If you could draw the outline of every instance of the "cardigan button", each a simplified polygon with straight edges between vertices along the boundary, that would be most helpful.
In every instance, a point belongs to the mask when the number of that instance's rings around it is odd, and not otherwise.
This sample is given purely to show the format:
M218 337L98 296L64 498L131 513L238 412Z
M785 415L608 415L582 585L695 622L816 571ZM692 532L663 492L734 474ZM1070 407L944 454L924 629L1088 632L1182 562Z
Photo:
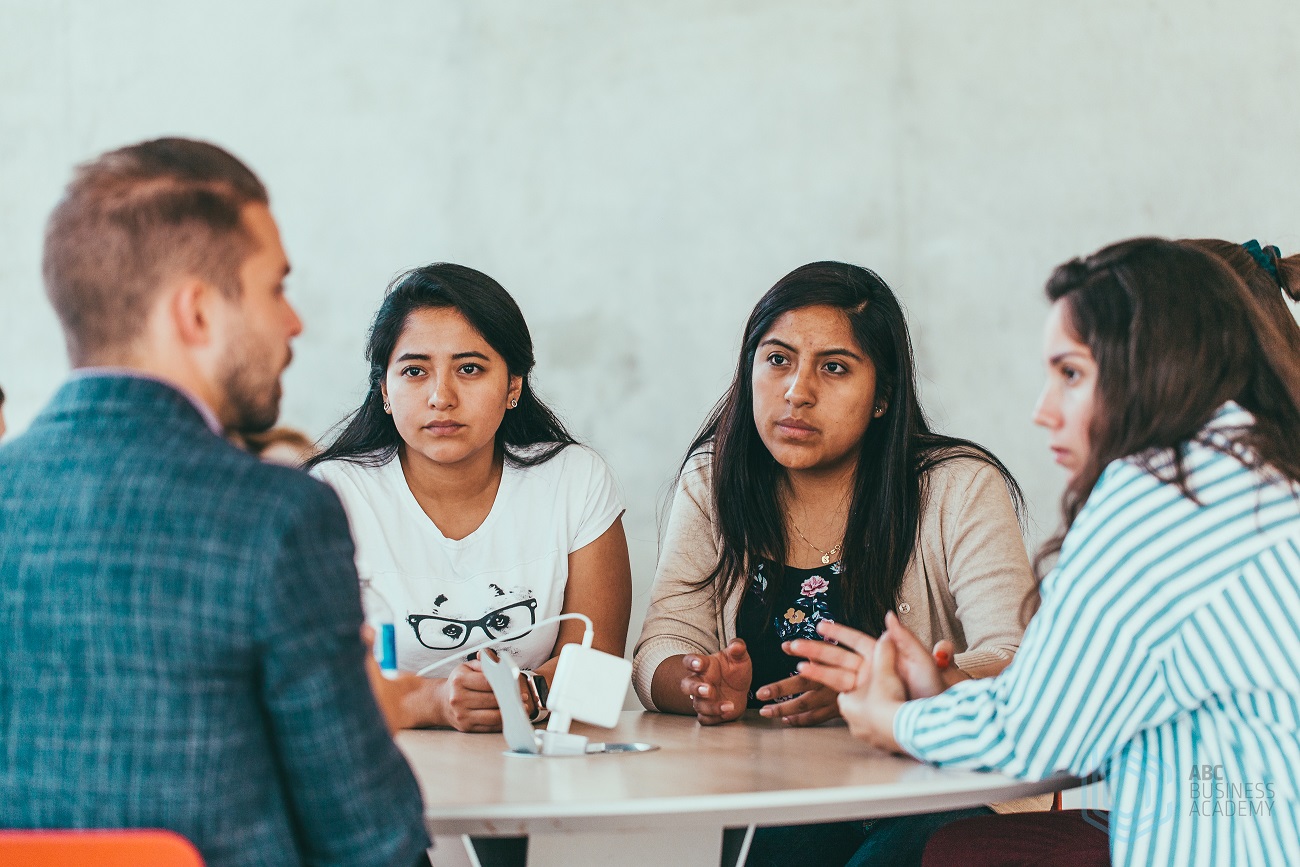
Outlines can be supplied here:
M900 604L898 610L900 614L905 614L909 613L911 609L910 604L905 602Z

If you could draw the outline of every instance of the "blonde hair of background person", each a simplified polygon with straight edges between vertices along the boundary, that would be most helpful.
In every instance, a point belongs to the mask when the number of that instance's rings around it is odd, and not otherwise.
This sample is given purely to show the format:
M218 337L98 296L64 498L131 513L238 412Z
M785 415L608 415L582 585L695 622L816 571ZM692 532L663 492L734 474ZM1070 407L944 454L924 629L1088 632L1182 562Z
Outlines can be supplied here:
M291 467L301 467L318 453L315 443L304 433L294 428L281 426L272 428L264 432L248 434L242 437L243 442L249 451L265 461Z

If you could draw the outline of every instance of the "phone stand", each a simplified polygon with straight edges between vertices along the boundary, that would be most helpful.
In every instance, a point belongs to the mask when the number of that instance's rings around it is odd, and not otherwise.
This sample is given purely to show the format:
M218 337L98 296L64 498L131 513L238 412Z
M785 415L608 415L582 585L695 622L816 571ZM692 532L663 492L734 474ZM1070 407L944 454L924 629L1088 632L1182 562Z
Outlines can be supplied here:
M495 653L487 648L478 656L501 712L504 736L509 748L506 754L541 756L572 756L605 753L633 753L654 750L656 746L640 743L588 743L588 737L568 732L571 721L576 720L607 728L616 724L631 673L631 664L626 660L580 645L566 645L562 650L548 704L552 716L546 731L534 730L524 706L519 686L520 669L508 652Z

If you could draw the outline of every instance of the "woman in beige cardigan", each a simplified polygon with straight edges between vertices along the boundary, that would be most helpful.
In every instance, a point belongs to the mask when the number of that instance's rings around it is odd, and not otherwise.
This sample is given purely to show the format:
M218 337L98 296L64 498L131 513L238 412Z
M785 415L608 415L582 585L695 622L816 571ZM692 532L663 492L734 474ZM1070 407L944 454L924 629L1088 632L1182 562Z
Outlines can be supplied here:
M834 619L878 636L891 610L946 664L949 679L996 675L1010 662L1023 632L1022 603L1035 585L1016 518L1020 489L1002 464L980 445L931 433L917 399L910 341L902 311L889 287L873 271L841 263L825 262L801 266L778 282L757 304L749 319L734 381L693 442L678 480L650 608L634 658L634 683L642 702L652 710L693 714L706 726L735 720L749 707L791 726L814 725L838 716L835 692L799 675L786 649L790 640L817 638L816 623ZM799 828L767 829L756 838L749 863L842 863L866 838L878 840L883 863L907 863L913 850L918 858L930 830L962 813L925 816Z

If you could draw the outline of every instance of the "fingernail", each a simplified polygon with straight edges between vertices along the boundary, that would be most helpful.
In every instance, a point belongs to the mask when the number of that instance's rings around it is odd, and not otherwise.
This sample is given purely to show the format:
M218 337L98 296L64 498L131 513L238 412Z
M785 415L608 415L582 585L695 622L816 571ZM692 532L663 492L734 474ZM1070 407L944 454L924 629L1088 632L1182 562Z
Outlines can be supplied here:
M731 713L734 707L730 702L726 702L721 705L720 709L723 714Z
M759 710L761 716L767 717L771 717L775 715L775 710L771 707L764 707Z
M703 697L707 697L709 690L707 685L703 685L698 689L698 694Z

